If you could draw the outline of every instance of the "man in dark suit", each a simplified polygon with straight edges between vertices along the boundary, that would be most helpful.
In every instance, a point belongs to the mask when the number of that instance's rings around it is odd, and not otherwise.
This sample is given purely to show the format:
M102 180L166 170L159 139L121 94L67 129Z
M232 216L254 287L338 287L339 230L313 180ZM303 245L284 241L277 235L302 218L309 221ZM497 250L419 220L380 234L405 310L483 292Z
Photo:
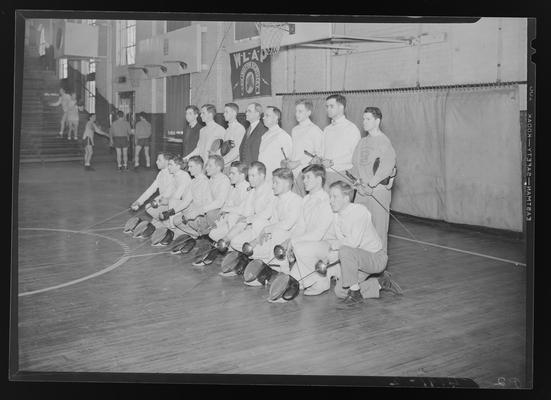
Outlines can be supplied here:
M261 105L257 103L250 103L246 110L246 118L250 125L248 129L247 129L240 146L240 161L248 164L254 161L258 161L259 150L262 137L267 130L261 120L263 109Z

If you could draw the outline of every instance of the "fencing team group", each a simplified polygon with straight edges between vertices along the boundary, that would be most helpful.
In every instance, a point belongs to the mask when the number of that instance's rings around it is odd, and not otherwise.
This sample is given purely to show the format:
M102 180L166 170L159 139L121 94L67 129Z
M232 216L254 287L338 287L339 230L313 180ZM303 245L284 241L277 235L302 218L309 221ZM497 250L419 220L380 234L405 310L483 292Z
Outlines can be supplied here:
M387 271L387 243L391 190L396 172L396 155L389 139L381 130L382 111L375 107L366 107L363 117L363 127L368 134L362 139L359 128L345 117L346 97L336 94L326 98L326 110L331 122L323 131L310 120L313 104L307 100L297 100L295 112L297 123L290 135L280 127L281 111L276 107L263 107L257 103L249 104L246 110L247 129L237 121L238 106L232 102L225 105L224 117L228 124L227 130L213 120L217 112L214 105L188 106L185 111L190 130L198 132L198 139L193 150L182 156L163 152L157 155L156 165L160 171L152 184L130 207L135 211L144 205L154 227L172 231L174 240L183 235L196 239L203 238L213 244L223 239L228 245L228 252L241 252L245 242L253 248L249 259L264 261L272 269L295 278L306 296L318 295L330 289L332 278L336 280L333 292L347 304L359 304L366 298L378 298L382 289L399 295L402 291ZM323 274L316 273L315 264L320 260L333 265ZM273 249L278 244L285 249L287 256L274 261ZM203 266L209 263L198 258L193 265ZM256 280L246 283L252 286L264 284ZM199 115L205 124L202 128L197 122Z

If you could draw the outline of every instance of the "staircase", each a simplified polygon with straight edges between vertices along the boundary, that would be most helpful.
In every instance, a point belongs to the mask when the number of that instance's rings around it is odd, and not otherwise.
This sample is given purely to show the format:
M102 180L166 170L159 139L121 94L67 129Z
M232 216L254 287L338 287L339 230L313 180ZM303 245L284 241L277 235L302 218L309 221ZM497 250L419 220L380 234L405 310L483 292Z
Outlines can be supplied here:
M39 162L70 161L81 160L83 151L79 141L69 140L65 137L61 139L58 134L62 115L61 106L55 107L49 106L48 103L57 101L60 84L55 71L47 70L42 67L38 57L29 49L25 49L24 64L21 118L20 147L20 163ZM78 137L82 136L82 120L77 131Z

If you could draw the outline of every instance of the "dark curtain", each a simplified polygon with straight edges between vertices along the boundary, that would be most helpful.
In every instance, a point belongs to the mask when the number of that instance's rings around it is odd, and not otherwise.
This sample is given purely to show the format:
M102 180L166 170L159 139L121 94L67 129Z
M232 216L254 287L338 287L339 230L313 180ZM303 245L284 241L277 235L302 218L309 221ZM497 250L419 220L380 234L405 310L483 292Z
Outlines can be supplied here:
M393 190L391 209L407 214L457 223L469 224L522 232L522 176L518 86L457 89L452 88L414 91L398 91L346 94L347 102L346 115L362 130L363 110L368 106L380 107L383 115L382 129L392 142L397 154L398 173ZM294 104L298 98L309 98L315 103L311 119L323 129L329 123L325 110L325 95L294 96L289 95L283 97L282 112L282 126L288 133L296 123L294 119Z
M181 75L167 77L167 81L166 85L167 89L166 100L167 98L166 110L165 127L164 125L165 132L170 131L176 131L183 132L185 124L187 123L185 119L185 109L189 104L189 97L190 83L189 74L185 74Z

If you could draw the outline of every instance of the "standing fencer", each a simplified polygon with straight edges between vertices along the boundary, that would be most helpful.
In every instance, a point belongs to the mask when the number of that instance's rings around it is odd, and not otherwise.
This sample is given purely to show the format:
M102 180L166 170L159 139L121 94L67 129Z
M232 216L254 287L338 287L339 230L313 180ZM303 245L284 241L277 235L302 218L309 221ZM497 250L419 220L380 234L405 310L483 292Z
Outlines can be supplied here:
M239 160L239 151L246 129L237 119L237 115L239 111L238 105L234 103L226 103L224 110L224 117L228 124L224 137L224 141L229 141L232 146L228 153L223 156L225 166L229 166L233 162Z
M225 134L225 129L214 120L216 113L216 109L214 105L210 104L206 104L201 107L201 119L205 122L205 126L200 129L199 139L194 150L183 157L187 160L194 156L200 156L204 163L208 158L210 149L213 142L218 139L223 139Z
M362 184L356 186L357 192L355 202L363 204L370 210L373 223L382 242L383 248L387 250L389 220L389 214L391 199L391 190L396 172L396 153L389 139L380 129L382 114L378 107L368 107L364 110L363 127L369 134L360 140L353 154L353 165L350 171L355 177L360 179Z
M190 153L196 148L200 135L200 131L203 126L198 120L200 112L198 108L194 105L188 105L185 109L185 114L186 124L183 135L182 144L182 154L185 155Z
M295 182L293 189L298 195L305 196L304 184L302 180L302 169L306 167L312 159L304 153L305 150L311 153L320 155L324 153L323 148L323 133L321 129L311 121L310 117L314 106L310 100L301 99L296 102L295 109L295 116L298 123L291 131L292 143L292 147L293 151L288 160L282 161L282 166L289 168L293 171Z
M323 131L323 146L324 152L319 158L311 160L314 163L322 163L327 170L326 183L327 188L332 182L343 179L336 171L343 174L347 170L352 169L352 155L357 144L361 138L360 132L356 125L347 119L345 115L346 102L346 98L339 94L335 94L326 97L326 110L331 122Z
M288 157L292 154L292 140L289 134L282 129L279 125L281 118L281 112L276 106L268 106L264 114L263 121L268 130L262 137L259 149L258 161L262 162L266 167L266 176L270 181L272 177L272 173L275 169L280 168L281 161Z

